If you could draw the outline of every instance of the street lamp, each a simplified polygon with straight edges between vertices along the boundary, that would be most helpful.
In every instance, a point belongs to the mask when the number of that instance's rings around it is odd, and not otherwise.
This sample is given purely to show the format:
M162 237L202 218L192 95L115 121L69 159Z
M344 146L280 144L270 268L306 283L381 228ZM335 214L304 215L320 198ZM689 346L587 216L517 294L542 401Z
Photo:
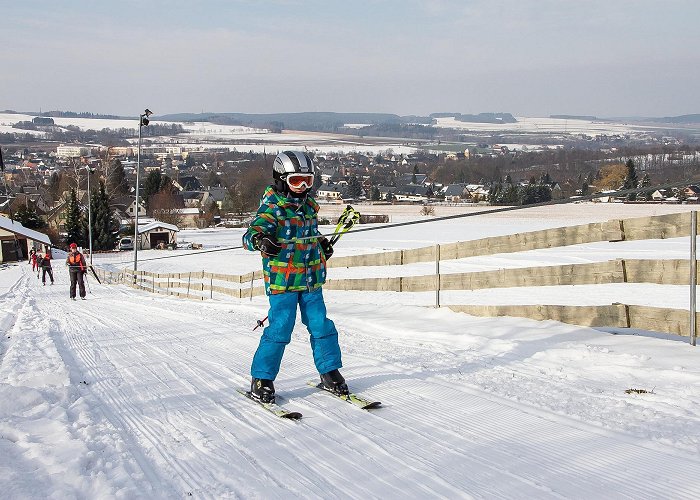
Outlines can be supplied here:
M136 283L137 262L138 248L139 244L138 235L139 197L139 189L140 159L142 132L142 127L148 125L149 121L148 117L153 114L149 109L145 109L144 113L139 116L138 140L137 153L136 189L135 204L134 245L134 283Z
M88 221L89 243L90 263L91 267L93 263L93 250L92 245L93 241L92 234L92 229L91 206L91 197L90 180L91 174L93 170L88 163L87 168L87 180L88 202Z

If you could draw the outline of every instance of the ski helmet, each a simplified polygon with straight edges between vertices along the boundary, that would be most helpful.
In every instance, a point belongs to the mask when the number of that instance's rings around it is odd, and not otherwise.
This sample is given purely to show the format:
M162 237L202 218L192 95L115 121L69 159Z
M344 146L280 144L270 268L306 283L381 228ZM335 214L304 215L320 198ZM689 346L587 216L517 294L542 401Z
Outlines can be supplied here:
M315 171L313 162L307 153L298 151L285 151L278 154L275 159L273 165L273 177L276 189L285 194L289 194L289 187L287 183L287 178L289 174L300 173L313 175ZM312 189L310 187L300 194L305 195Z

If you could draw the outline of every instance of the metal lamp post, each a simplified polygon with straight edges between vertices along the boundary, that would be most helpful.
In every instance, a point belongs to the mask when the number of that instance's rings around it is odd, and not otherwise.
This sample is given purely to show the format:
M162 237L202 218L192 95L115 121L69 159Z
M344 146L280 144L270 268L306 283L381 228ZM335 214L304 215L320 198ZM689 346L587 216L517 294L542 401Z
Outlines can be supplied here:
M92 245L93 241L92 234L92 229L91 206L91 199L90 178L92 170L88 164L87 169L87 179L88 201L88 228L89 236L88 234L89 242L90 264L91 266L93 263L93 250Z
M138 238L138 221L139 211L140 163L141 144L142 134L142 127L148 125L149 121L148 117L153 114L148 108L139 117L138 139L137 154L136 188L135 205L134 242L134 283L136 283L137 278L136 278L139 241Z

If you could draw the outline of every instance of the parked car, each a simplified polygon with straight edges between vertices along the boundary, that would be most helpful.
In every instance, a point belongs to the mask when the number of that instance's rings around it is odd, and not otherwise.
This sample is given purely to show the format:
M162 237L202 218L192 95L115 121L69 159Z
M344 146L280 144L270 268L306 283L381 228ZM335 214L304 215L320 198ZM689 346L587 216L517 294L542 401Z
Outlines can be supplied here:
M125 238L121 238L118 243L117 249L120 251L126 251L133 250L134 248L133 242L132 238L126 237Z

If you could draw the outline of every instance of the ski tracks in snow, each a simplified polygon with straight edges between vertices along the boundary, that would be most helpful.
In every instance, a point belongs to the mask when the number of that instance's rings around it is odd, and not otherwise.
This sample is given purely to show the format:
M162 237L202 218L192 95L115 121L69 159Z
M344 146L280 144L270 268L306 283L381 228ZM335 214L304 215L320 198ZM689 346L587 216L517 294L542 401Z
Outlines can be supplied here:
M248 368L260 333L250 331L262 309L239 303L201 303L158 297L120 287L95 286L85 302L69 302L66 289L37 288L28 280L12 293L23 294L17 317L32 309L37 319L15 321L36 332L38 346L41 334L55 345L55 370L81 403L74 415L92 422L81 429L87 457L100 444L112 467L84 458L85 477L103 477L102 492L136 497L255 498L259 497L420 498L496 497L503 498L562 498L581 497L630 498L697 498L700 480L682 472L699 466L699 459L673 449L650 445L632 436L608 430L493 394L449 377L460 373L456 355L443 347L375 334L376 324L364 323L349 313L331 314L341 332L346 375L353 389L385 403L382 409L364 411L305 385L315 375L306 333L300 326L287 350L276 386L284 405L305 414L299 423L277 419L234 392L248 383ZM431 369L423 368L415 355L402 363L400 353L420 351ZM7 351L1 369L20 370ZM60 469L58 457L51 468ZM462 356L471 347L462 345Z

